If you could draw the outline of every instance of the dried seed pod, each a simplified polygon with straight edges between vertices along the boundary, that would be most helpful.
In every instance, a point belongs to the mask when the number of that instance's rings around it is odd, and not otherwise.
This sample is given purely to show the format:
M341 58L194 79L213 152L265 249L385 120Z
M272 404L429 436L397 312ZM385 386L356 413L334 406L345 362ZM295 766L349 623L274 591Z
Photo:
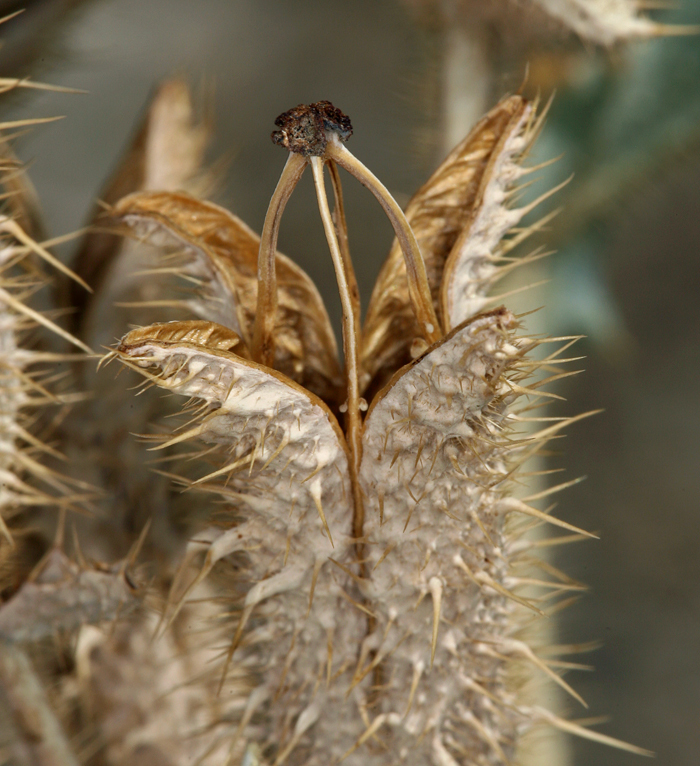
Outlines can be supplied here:
M187 605L167 633L154 640L158 619L156 614L143 611L102 627L83 626L78 637L75 654L75 674L67 679L66 693L79 689L78 705L84 719L101 744L103 762L115 766L187 766L197 762L211 766L227 762L234 736L251 690L251 670L239 664L229 672L226 683L219 694L220 677L219 666L220 646L227 640L226 625L221 619L221 612L211 589L199 589L197 603Z
M89 624L109 623L119 615L126 615L140 603L135 585L128 580L125 567L118 565L107 567L82 567L72 561L58 548L53 548L42 562L40 567L9 601L0 607L0 640L22 643L33 643L56 635L62 632L69 633L77 631L82 625Z
M508 543L504 515L499 505L504 493L515 444L507 432L508 408L517 396L508 378L529 344L512 338L519 323L508 310L499 309L468 320L406 369L402 369L374 399L366 420L361 481L366 500L366 533L375 627L363 646L376 654L357 673L366 673L382 659L383 692L375 711L389 725L379 734L398 757L416 764L461 763L460 753L469 753L471 762L502 764L512 761L515 743L528 722L517 710L517 698L507 686L507 662L500 644L509 640L526 607L539 610L508 590L509 563L505 553ZM365 763L384 763L382 754Z
M87 554L99 560L122 559L132 542L133 531L151 520L155 529L147 543L159 560L168 560L181 546L179 494L166 477L154 475L147 447L133 439L132 433L143 433L169 411L167 402L147 394L131 401L124 401L122 380L116 382L111 373L83 364L75 372L82 389L90 392L90 399L77 405L63 423L61 436L69 470L101 491L93 503L94 516L76 521ZM93 218L93 228L84 238L75 264L79 272L96 290L87 300L73 292L69 300L78 310L73 315L77 333L95 349L103 348L125 333L129 326L180 317L183 313L159 300L171 288L161 279L148 278L145 272L160 265L160 253L147 245L109 232L104 209L100 206ZM196 194L207 188L209 173L201 167L210 132L208 121L198 115L190 89L182 80L176 79L165 81L156 91L131 146L99 196L106 204L115 204L123 195L145 189L186 189ZM168 577L160 568L158 577ZM157 300L157 308L148 305Z
M222 294L227 300L198 309L207 321L153 325L127 334L114 355L159 387L200 401L202 410L187 428L162 444L163 449L196 437L220 448L207 453L216 466L208 475L181 483L218 495L228 506L217 522L189 545L165 612L170 622L218 564L226 560L236 573L228 593L239 602L227 661L261 674L246 702L231 750L239 757L253 744L276 766L319 766L342 761L352 766L405 762L422 766L504 766L514 758L527 732L542 723L635 752L646 752L586 729L529 703L512 681L511 667L525 664L583 701L552 667L515 635L540 608L521 594L521 584L560 593L582 587L548 568L552 583L519 575L525 541L505 518L515 513L587 534L509 495L508 481L514 471L569 421L557 421L518 441L513 430L521 421L511 407L518 397L550 396L539 387L566 374L554 368L559 351L542 361L551 378L524 385L538 364L523 357L536 343L517 337L518 320L504 308L482 313L486 290L501 273L497 260L515 242L501 243L506 232L533 206L510 211L506 205L512 183L525 172L516 164L540 127L533 108L517 96L500 103L432 178L410 207L432 271L432 298L416 237L382 184L342 146L330 127L310 126L324 135L325 149L291 154L268 211L257 271L258 317L241 314L240 280L230 260L207 254L210 239L226 238L226 215L217 208L202 212L202 220L176 228L171 218L161 224L158 209L133 215L147 236L170 237L201 254L187 257L200 291L191 304ZM344 436L326 402L281 373L272 333L278 302L274 240L282 209L307 164L312 166L319 205L341 292L347 384L356 386ZM335 162L371 188L392 221L404 249L402 261L394 250L375 290L363 348L357 344L357 310ZM355 358L361 349L371 404L363 423ZM337 215L332 221L323 180L323 163L331 164ZM163 205L163 195L136 195L116 205L126 221L134 200L145 209L150 198ZM284 116L293 129L311 139L297 108ZM187 574L202 549L207 553L198 575ZM440 303L448 333L444 337L433 305ZM202 264L221 273L212 281ZM227 271L235 277L225 292ZM521 241L537 224L514 238ZM402 364L413 349L416 359Z

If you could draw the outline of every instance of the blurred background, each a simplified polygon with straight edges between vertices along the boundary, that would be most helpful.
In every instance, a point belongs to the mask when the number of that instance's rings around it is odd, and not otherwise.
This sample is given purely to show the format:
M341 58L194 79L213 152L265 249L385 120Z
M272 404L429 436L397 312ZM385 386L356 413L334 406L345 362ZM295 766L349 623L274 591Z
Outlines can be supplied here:
M573 33L539 6L500 0L431 3L426 0L196 0L0 1L2 15L25 6L25 12L2 26L1 75L26 77L87 91L83 94L24 92L5 101L3 119L65 115L62 121L36 128L16 144L40 196L49 237L83 227L158 83L175 73L193 84L215 131L209 158L220 163L220 185L214 197L259 232L285 153L268 140L276 115L298 103L329 99L351 116L355 129L351 148L404 204L447 152L500 97L522 87L528 95L557 93L532 163L562 155L559 161L541 172L540 192L573 174L572 181L551 203L564 208L541 239L557 252L526 275L529 281L549 281L507 303L521 310L545 306L532 321L551 334L584 334L577 347L586 372L559 387L566 400L557 415L604 408L605 413L572 426L551 466L566 466L563 480L585 474L589 480L559 496L558 515L601 535L601 541L567 546L555 563L591 587L591 593L560 617L560 644L602 639L604 646L590 657L597 670L570 679L590 705L590 716L610 715L602 731L656 751L663 766L696 766L700 749L700 273L700 40L687 34L626 41ZM309 183L304 183L285 214L279 247L312 275L326 298L337 327L339 311L331 265ZM391 229L368 192L352 182L346 186L350 238L365 304L391 240ZM634 764L634 756L578 740L571 742L573 766ZM676 7L654 12L656 21L675 25L700 23L700 1L680 0ZM61 251L68 261L74 246Z

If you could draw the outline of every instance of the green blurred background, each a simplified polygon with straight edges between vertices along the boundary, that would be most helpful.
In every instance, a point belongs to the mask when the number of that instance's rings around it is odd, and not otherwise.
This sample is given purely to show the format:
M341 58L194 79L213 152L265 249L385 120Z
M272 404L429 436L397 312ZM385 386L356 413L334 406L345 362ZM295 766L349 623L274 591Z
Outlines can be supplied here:
M603 639L604 647L591 656L597 671L569 678L590 704L590 716L610 715L603 731L656 751L663 766L696 766L700 747L700 267L700 39L673 37L631 43L606 52L563 33L522 9L511 17L486 0L490 13L474 12L474 4L387 0L106 0L22 3L28 10L4 26L0 70L3 76L26 76L89 91L81 95L27 92L6 100L3 118L66 115L65 120L35 129L17 144L40 195L50 237L82 227L104 182L126 145L154 87L167 76L180 73L198 87L215 123L211 158L228 158L216 199L260 231L267 203L285 157L268 139L276 114L299 103L329 98L353 118L352 149L404 203L427 177L447 149L447 134L466 134L473 117L522 84L529 64L526 92L558 93L534 159L564 156L542 174L541 191L574 173L573 180L552 204L565 206L543 239L558 252L529 276L550 282L517 298L517 308L545 306L536 318L551 334L587 334L578 345L586 372L560 387L568 400L557 413L603 408L606 412L576 425L556 447L566 453L551 464L566 467L565 479L585 474L589 480L560 496L557 512L566 520L601 534L601 541L570 546L558 554L558 565L591 586L591 594L561 616L560 643ZM309 183L305 183L286 213L279 245L311 274L327 298L337 327L339 311L332 271ZM391 240L391 230L369 194L352 182L346 188L351 244L365 303ZM572 743L572 764L612 766L635 763L633 756L578 740ZM683 0L681 6L658 15L666 22L700 23L700 2ZM456 54L455 41L467 41L469 57ZM3 13L21 6L15 2L0 2Z

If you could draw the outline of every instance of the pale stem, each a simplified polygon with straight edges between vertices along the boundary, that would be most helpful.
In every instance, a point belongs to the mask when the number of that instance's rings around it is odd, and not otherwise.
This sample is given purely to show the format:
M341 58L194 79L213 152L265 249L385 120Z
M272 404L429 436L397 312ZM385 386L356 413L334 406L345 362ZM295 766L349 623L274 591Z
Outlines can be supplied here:
M440 325L434 309L424 261L418 244L401 208L381 182L356 158L347 149L337 138L330 136L327 144L326 157L335 161L354 176L372 192L383 208L393 227L404 256L408 281L409 293L414 313L426 340L431 344L437 342L442 336Z
M334 161L329 160L327 164L334 194L335 205L334 214L334 219L345 272L353 303L353 315L359 319L361 315L360 295L350 254L347 227L341 181L337 166ZM360 328L358 323L358 333Z
M323 174L324 159L313 155L310 159L318 201L319 209L334 267L341 301L342 313L342 331L345 362L347 397L346 432L351 455L351 469L355 509L355 534L360 537L363 523L363 506L358 481L359 467L362 455L362 422L360 413L359 366L359 350L358 346L360 321L347 276L348 270L352 271L351 264L346 264L340 248L327 198Z
M281 217L285 207L307 164L306 158L298 154L290 153L268 207L261 236L258 258L258 277L256 313L253 333L252 356L255 361L269 367L273 367L275 350L274 341L274 332L277 310L276 251Z

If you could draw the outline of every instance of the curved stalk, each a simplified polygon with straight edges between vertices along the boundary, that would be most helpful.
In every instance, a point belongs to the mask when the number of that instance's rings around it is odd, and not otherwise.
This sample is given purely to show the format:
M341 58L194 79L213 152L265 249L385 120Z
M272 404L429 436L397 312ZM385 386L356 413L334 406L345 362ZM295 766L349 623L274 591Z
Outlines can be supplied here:
M255 361L269 367L273 367L275 350L274 343L274 331L277 309L276 252L280 222L283 211L307 164L306 158L298 154L290 153L272 197L267 211L262 232L258 257L258 287L256 313L253 333L252 356Z
M326 165L329 171L334 195L335 208L333 214L337 236L346 276L353 304L353 314L359 318L361 314L360 296L356 278L350 254L346 219L342 189L338 167L334 161L329 160Z
M356 178L372 192L383 208L393 227L403 253L406 266L410 298L416 318L427 341L431 344L437 342L442 336L441 328L434 308L424 263L419 246L401 208L385 187L368 168L349 152L345 146L334 136L330 136L327 144L326 157L333 160Z
M359 370L359 349L358 344L360 333L359 301L353 299L352 285L348 279L348 273L352 275L352 282L354 283L354 274L350 260L342 253L334 225L327 198L323 175L324 159L313 155L310 160L320 213L335 271L342 306L342 331L347 393L346 435L351 454L351 478L355 503L354 534L358 537L362 536L363 516L363 504L357 476L362 455L362 421L360 413ZM356 296L358 287L354 284Z

